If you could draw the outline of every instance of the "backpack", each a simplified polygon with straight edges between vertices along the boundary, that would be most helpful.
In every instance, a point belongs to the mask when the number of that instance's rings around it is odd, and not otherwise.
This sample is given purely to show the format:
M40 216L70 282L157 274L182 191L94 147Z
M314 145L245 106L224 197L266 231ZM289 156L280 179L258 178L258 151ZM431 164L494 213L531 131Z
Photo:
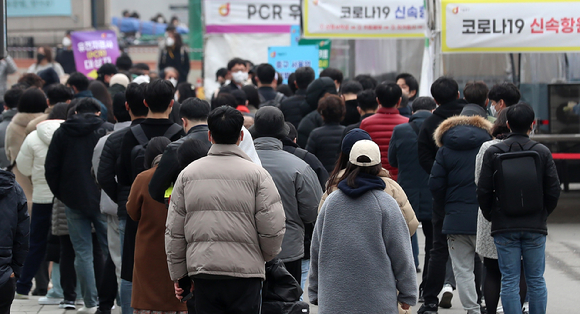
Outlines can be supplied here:
M503 142L493 145L501 151L501 153L496 154L493 162L494 174L494 188L496 196L497 205L502 212L507 216L518 217L534 214L543 210L543 179L541 175L541 161L538 152L531 150L538 143L531 140L523 146L517 142L510 145ZM518 145L520 150L514 151L514 144Z
M260 104L260 108L264 107L265 106L273 106L278 108L280 107L280 103L286 99L286 96L283 94L279 92L278 91L274 99L266 101L264 97L260 94L259 93Z
M130 128L130 130L139 143L139 144L132 148L131 153L132 178L134 179L140 173L147 169L144 159L146 149L150 140L146 136L141 125L137 125ZM182 127L174 123L171 127L169 127L163 136L170 139L181 131Z

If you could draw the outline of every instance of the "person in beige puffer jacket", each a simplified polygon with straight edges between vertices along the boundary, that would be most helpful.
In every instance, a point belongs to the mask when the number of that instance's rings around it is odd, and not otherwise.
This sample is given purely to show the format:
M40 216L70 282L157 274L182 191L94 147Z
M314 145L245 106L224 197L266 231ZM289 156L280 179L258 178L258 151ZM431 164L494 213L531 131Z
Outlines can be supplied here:
M261 282L265 277L265 262L271 260L280 252L285 230L285 215L281 199L272 178L265 169L254 164L251 160L238 146L243 137L242 128L244 119L241 113L233 108L222 106L211 112L208 118L209 133L212 146L207 156L192 163L182 171L175 183L171 197L166 224L165 245L170 276L175 283L176 296L180 299L183 291L176 282L189 275L194 281L197 313L211 313L212 309L227 312L234 306L239 313L260 311Z
M319 204L319 211L329 195L337 189L337 186L344 173L352 145L358 141L363 139L372 140L366 131L359 129L353 129L344 137L341 149L341 153L337 162L337 166L331 175L327 184L327 188ZM386 185L385 192L393 197L397 202L405 219L411 236L415 233L418 227L419 223L405 193L398 183L390 178L389 172L384 167L378 176L384 181Z

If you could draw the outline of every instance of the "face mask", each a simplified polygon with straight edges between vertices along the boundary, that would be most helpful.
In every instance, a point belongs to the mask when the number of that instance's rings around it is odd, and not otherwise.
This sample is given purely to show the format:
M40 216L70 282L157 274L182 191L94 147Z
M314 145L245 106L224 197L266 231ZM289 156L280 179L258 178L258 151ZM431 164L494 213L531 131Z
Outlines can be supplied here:
M37 59L38 63L42 62L45 58L46 57L45 54L39 53L37 53Z
M497 111L494 105L492 103L490 106L490 112L493 117L497 117L498 112Z
M173 85L175 88L177 85L178 81L174 78L170 78L169 80Z
M247 72L239 71L238 72L232 73L232 77L233 81L240 84L245 82L248 78L248 74Z
M62 43L62 44L64 47L68 47L71 46L72 43L70 38L66 37L64 37Z
M166 39L166 46L169 47L173 47L175 43L175 40L173 38L169 37L167 38Z

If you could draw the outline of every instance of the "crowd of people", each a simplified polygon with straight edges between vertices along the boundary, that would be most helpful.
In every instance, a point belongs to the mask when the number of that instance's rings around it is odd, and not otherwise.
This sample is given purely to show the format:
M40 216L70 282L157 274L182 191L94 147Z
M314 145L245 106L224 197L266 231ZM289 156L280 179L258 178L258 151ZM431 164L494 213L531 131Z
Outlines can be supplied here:
M43 296L38 303L86 313L109 313L117 303L123 314L182 313L276 313L302 313L309 310L301 297L307 280L309 301L322 313L400 313L423 301L418 314L438 314L438 307L451 307L452 289L457 289L463 308L470 314L497 313L500 295L504 314L546 313L547 293L544 278L546 218L555 209L561 189L550 150L529 138L536 120L531 106L521 102L518 88L511 83L495 84L490 91L484 82L468 83L461 97L456 80L442 76L431 85L431 97L418 97L418 82L411 74L399 74L394 82L379 82L365 74L346 80L341 71L328 67L316 79L313 68L301 67L283 85L273 66L234 58L217 75L223 86L206 101L198 98L178 68L166 67L161 78L125 60L100 67L96 81L74 71L62 85L60 71L45 48L36 65L3 95L5 109L0 126L1 147L0 210L5 218L0 221L0 313L8 313L13 299L28 299L30 294ZM420 225L425 238L425 258L421 270L417 234ZM0 66L10 70L12 60L5 59ZM178 49L168 54L180 59ZM421 284L417 286L417 274L422 272Z

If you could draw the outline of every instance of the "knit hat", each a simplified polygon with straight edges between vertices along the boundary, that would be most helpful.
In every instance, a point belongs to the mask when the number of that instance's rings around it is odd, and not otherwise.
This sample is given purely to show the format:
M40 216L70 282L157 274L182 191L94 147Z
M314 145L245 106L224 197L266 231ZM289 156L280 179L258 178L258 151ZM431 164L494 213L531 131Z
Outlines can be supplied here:
M341 150L343 154L349 155L351 152L353 145L357 142L361 140L371 140L371 138L369 134L365 131L361 129L357 128L355 128L348 132L344 138L342 143Z
M272 137L280 139L287 136L289 132L289 128L286 124L284 120L284 115L281 110L275 107L271 106L266 106L258 110L255 115L255 120L254 124L249 130L251 134L254 139L261 137Z
M328 77L323 77L315 80L308 86L307 91L306 100L311 110L316 110L318 107L318 101L327 93L337 95L336 85L332 79Z
M118 84L123 86L126 88L130 82L129 83L129 78L124 74L119 73L114 75L113 75L110 80L109 85L112 86L116 84Z
M371 140L360 140L353 145L349 158L350 163L362 167L368 167L378 165L381 163L381 158L379 146ZM363 156L364 156L371 160L368 162L364 162L358 161L359 157Z

